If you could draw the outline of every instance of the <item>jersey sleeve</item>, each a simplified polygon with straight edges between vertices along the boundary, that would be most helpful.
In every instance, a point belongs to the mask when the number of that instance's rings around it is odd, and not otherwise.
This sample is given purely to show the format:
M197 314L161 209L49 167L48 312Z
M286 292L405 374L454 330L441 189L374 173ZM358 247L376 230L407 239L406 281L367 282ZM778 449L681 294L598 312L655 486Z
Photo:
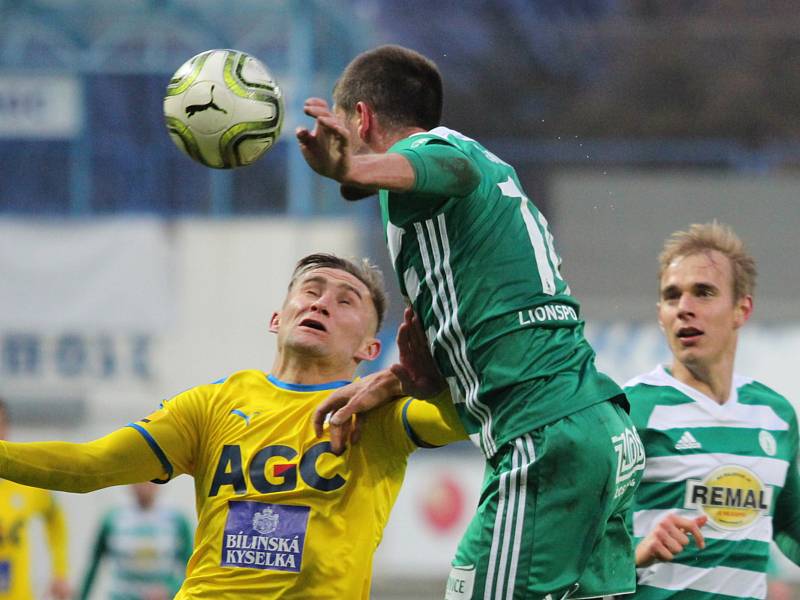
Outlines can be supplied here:
M47 497L45 509L43 515L48 543L50 548L53 576L57 578L66 578L67 574L67 529L66 522L63 511L51 492L45 492Z
M382 432L389 445L396 450L405 454L409 454L418 448L433 448L468 439L454 407L448 389L431 400L421 400L410 398L402 398L384 407L380 416L382 421Z
M83 493L112 486L146 481L158 476L162 471L160 463L150 452L143 438L131 429L123 428L95 441L84 443L50 442L38 442L18 443L0 441L0 476L24 485L41 488Z
M800 476L798 472L798 427L796 418L793 417L790 428L791 432L794 458L790 463L784 486L778 498L773 522L775 531L774 538L776 544L786 557L800 566Z
M412 192L420 194L427 194L448 197L461 197L466 196L474 191L480 183L480 172L474 161L459 149L441 140L433 140L422 145L396 150L409 161L415 173L415 182Z
M214 388L210 385L203 385L191 389L161 403L160 408L146 417L128 425L140 434L162 466L163 472L162 477L153 480L158 483L164 483L181 474L193 474L198 457L200 445L208 418L208 412Z

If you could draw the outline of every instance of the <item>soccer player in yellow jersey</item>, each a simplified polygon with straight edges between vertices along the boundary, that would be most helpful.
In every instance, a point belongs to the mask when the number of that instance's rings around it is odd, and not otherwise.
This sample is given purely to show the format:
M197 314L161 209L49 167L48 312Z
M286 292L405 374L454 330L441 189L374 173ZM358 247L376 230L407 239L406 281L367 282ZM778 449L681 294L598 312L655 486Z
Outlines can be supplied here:
M35 516L43 519L50 550L52 576L49 588L49 596L58 600L67 600L71 593L66 577L67 567L67 541L65 521L61 510L51 493L44 490L24 486L0 478L0 600L32 600L30 553L28 541L28 524ZM7 406L0 398L0 440L7 439L9 419Z
M407 455L419 446L436 446L466 438L448 396L425 401L402 399L370 414L360 442L339 455L333 454L327 434L318 439L310 419L321 400L353 379L358 363L378 357L381 343L375 338L386 306L380 273L366 263L361 264L318 253L299 261L282 308L271 317L270 330L277 334L277 355L271 372L242 371L214 383L192 388L163 403L161 408L145 418L94 442L79 444L53 442L22 444L0 443L0 476L44 487L80 492L148 479L165 481L184 473L194 476L198 522L194 549L178 599L342 599L369 598L372 558L404 476ZM374 393L400 397L400 381L389 371L369 379Z

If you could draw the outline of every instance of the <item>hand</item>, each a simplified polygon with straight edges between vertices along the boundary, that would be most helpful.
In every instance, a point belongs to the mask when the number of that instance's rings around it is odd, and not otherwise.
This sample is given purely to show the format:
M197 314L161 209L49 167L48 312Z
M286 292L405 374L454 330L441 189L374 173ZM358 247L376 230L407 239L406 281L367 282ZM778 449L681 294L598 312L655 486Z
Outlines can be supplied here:
M52 579L49 588L49 596L56 600L69 600L72 596L72 590L67 580L63 578L57 577Z
M350 144L350 133L342 121L331 112L326 101L318 98L308 98L303 106L305 114L316 119L315 126L313 132L304 127L297 127L296 134L300 149L306 161L313 170L323 176L342 182L349 170L351 153Z
M432 355L421 323L411 307L406 307L404 314L404 321L398 329L397 340L400 362L390 367L391 372L398 378L401 383L403 394L421 399L431 398L441 392L448 384L437 368Z
M705 546L705 541L700 529L707 521L707 515L691 518L682 517L676 514L669 514L657 524L655 528L640 542L636 549L636 567L646 567L657 561L670 561L688 545L690 540L687 533L693 537L698 548L702 550Z
M387 369L353 382L336 390L322 402L318 406L312 418L317 437L322 435L326 417L330 414L329 425L332 452L338 455L344 451L348 442L356 443L360 435L361 419L357 418L360 414L387 403L402 394L399 381Z

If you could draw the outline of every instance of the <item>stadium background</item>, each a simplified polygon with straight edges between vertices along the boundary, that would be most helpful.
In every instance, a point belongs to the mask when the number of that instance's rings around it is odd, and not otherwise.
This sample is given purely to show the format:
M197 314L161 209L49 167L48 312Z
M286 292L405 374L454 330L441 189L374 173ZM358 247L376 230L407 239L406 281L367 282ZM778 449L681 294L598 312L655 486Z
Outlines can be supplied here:
M766 382L797 403L800 387L794 372L800 352L800 280L797 233L800 222L800 19L791 0L497 0L491 1L261 0L0 0L0 393L11 402L15 439L92 439L149 412L162 398L242 368L270 369L274 342L266 331L267 318L280 303L293 262L308 251L323 250L370 256L390 272L374 201L348 204L304 165L292 136L307 95L328 97L336 75L355 53L380 43L401 43L430 55L443 69L446 89L445 124L475 138L517 168L526 189L551 223L565 276L580 299L600 365L621 382L668 357L654 321L656 255L664 236L691 223L715 218L733 225L749 244L761 267L755 316L744 332L737 369ZM205 169L179 153L165 134L161 113L162 92L172 72L191 55L216 46L245 50L267 63L285 90L288 113L281 142L254 166L231 172ZM468 445L416 455L375 564L374 598L440 598L450 555L476 499L482 461ZM120 489L83 496L59 495L69 517L72 581L81 576L100 511L126 497ZM193 513L191 480L183 477L163 489L163 500ZM401 304L389 275L395 300L384 332L387 364ZM39 587L47 572L37 562Z

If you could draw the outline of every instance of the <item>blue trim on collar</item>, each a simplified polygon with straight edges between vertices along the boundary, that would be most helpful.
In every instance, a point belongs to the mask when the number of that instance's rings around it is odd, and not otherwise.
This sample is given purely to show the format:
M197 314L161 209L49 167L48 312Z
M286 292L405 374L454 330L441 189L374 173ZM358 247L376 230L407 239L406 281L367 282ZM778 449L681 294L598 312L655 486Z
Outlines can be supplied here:
M272 374L268 374L267 379L274 385L284 390L303 392L311 392L336 389L352 383L350 380L339 380L318 384L300 384L281 381L273 376Z

